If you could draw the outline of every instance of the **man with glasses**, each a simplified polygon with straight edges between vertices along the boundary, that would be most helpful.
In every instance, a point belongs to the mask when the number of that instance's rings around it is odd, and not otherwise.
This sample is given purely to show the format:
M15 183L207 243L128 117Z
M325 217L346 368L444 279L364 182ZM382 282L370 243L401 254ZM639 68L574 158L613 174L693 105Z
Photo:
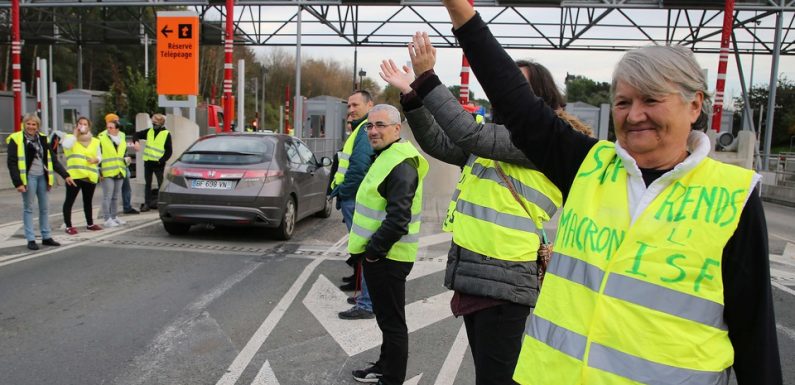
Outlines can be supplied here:
M422 182L428 170L428 163L411 143L400 138L400 114L395 107L381 103L370 110L369 121L365 126L370 144L374 151L373 162L357 192L352 226L348 243L348 250L354 258L362 262L365 279L368 283L376 319L383 336L380 355L374 364L364 369L354 370L352 374L357 381L391 385L403 384L406 376L408 353L408 333L405 316L405 283L415 261L418 248L422 200Z

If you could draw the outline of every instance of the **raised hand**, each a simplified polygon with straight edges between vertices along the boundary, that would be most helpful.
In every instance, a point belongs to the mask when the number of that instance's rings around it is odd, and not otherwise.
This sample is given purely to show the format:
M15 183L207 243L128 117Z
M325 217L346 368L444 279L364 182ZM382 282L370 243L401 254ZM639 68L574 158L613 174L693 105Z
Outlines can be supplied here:
M436 60L436 49L432 45L429 37L427 33L418 31L414 35L411 42L408 47L409 53L413 67L417 74L422 74L434 68Z
M404 65L401 71L391 58L390 60L383 60L380 66L381 70L379 74L384 81L397 88L404 94L408 94L412 90L410 85L415 80L415 74L412 69Z

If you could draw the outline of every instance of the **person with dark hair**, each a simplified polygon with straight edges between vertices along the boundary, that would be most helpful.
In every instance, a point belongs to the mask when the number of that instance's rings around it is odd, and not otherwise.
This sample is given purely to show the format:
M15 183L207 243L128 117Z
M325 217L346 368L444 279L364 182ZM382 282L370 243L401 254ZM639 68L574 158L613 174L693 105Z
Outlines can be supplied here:
M783 384L771 288L767 229L758 186L761 177L753 171L709 159L711 145L701 129L704 116L710 111L710 95L704 75L691 50L681 46L651 46L627 51L615 67L611 89L612 110L617 142L599 141L574 133L531 89L511 59L467 0L442 0L452 19L455 35L490 100L499 111L515 145L561 190L565 199L553 255L537 305L527 327L513 379L522 384L695 384L727 384L732 368L739 384Z
M415 81L413 71L407 67L399 69L392 60L382 62L382 78L402 92L401 102L409 124L422 149L439 160L462 167L462 172L442 229L453 233L445 277L445 286L455 291L450 305L454 315L463 317L475 366L476 385L510 383L519 354L524 327L539 292L539 250L546 241L542 224L549 220L561 203L561 192L512 144L505 128L495 124L479 124L453 96L434 73L435 49L420 51L413 49L423 36L416 36L408 48L413 68L420 74ZM562 112L563 99L547 69L536 63L522 61L529 70L523 73L536 78L531 83L545 102ZM589 128L570 116L589 133ZM478 234L490 234L487 239Z
M23 217L24 231L28 249L33 250L40 249L36 243L33 225L33 200L35 195L38 202L39 216L39 225L43 245L52 246L61 246L52 237L48 214L48 193L54 184L54 173L59 174L65 181L68 186L75 186L74 182L67 171L58 160L55 152L48 143L47 136L39 131L41 120L34 114L26 114L22 121L24 129L8 136L7 166L11 180L17 191L21 193L23 200Z
M66 197L62 207L66 234L75 235L79 232L72 222L72 208L78 194L82 193L83 209L86 221L87 230L94 231L102 230L101 226L93 223L93 210L92 203L96 186L99 181L99 169L98 165L102 160L102 153L99 140L92 135L91 122L87 117L79 117L74 128L73 133L66 136L61 144L66 160L66 169L75 181L75 186L66 185Z
M367 138L367 132L363 127L367 124L369 111L374 106L371 94L365 90L358 90L348 97L348 118L351 122L352 131L345 142L341 151L337 153L338 165L332 180L330 197L337 197L336 206L341 211L346 228L350 231L354 214L356 194L372 162L373 150ZM362 290L359 295L351 297L348 302L354 306L349 309L338 314L341 319L368 319L374 317L372 305L366 283L361 268L361 263L350 259L346 262L354 267L353 276L344 284L339 287L343 290L350 291Z

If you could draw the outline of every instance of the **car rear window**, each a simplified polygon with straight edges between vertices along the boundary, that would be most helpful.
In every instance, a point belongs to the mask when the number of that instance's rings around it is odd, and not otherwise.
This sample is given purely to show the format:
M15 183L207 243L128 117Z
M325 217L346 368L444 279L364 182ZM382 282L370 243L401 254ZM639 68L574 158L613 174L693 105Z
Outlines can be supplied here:
M180 157L180 161L187 163L206 164L240 165L266 162L271 160L275 146L275 138L259 137L219 136L200 139L195 143Z

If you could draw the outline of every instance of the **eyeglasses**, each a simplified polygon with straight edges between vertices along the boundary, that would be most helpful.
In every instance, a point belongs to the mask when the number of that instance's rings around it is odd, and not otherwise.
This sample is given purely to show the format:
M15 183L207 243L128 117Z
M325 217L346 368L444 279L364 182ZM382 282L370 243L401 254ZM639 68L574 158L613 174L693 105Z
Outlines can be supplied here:
M376 122L375 124L371 123L368 123L364 125L365 130L369 130L374 127L380 129L382 129L392 125L396 125L400 123L394 123L388 124L381 122Z

